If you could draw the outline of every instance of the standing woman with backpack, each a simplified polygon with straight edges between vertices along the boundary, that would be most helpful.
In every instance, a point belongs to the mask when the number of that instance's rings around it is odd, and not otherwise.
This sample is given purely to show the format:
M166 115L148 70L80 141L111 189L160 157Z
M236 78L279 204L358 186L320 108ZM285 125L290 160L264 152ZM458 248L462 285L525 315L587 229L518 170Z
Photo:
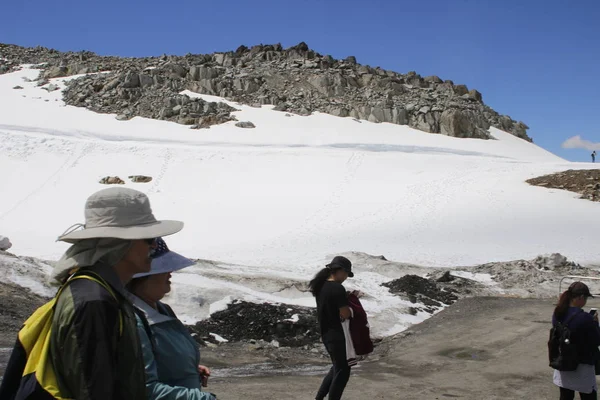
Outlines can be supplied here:
M336 256L328 265L316 274L309 284L310 291L316 299L319 325L323 342L331 358L333 364L328 374L324 379L316 396L316 400L322 400L328 395L329 400L340 400L349 378L351 369L348 363L346 348L346 341L342 325L342 321L349 319L351 314L346 290L342 284L346 279L354 276L351 270L352 263L344 256Z
M600 346L600 329L597 312L593 315L582 310L591 294L587 285L581 282L574 282L566 291L562 293L553 315L553 328L560 324L566 325L570 332L570 342L576 346L578 366L574 371L564 371L554 370L554 382L560 389L560 400L572 400L575 396L575 392L579 392L582 400L597 400L597 388L595 370L595 365L600 357L598 346Z

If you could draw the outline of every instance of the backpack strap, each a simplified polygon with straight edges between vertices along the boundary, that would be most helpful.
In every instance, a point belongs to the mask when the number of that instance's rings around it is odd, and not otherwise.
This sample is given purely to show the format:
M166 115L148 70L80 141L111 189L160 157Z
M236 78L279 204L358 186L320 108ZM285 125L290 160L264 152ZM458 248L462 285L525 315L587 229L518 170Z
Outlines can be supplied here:
M568 325L575 317L579 315L582 311L580 308L579 310L569 317L566 321L562 322L563 325L568 327Z
M104 288L113 298L118 304L119 302L117 297L115 293L108 283L98 274L92 271L87 270L71 275L63 285L59 289L55 297L58 301L58 298L67 285L73 281L79 279L85 279L90 280L95 282ZM118 316L119 314L119 337L122 337L123 334L124 324L122 312L119 306Z

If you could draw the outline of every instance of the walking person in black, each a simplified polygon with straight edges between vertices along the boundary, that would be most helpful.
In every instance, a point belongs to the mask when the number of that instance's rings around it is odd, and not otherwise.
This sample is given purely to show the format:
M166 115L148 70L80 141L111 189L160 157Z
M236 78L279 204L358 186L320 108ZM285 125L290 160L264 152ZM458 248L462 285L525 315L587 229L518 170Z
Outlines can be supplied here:
M342 322L351 316L346 290L342 284L348 277L352 278L354 275L351 270L352 264L348 259L342 256L336 256L327 266L317 273L309 285L311 293L315 296L317 305L318 319L323 342L332 360L333 365L321 385L316 396L316 400L322 400L329 394L329 400L339 400L349 379L351 369L348 363L346 352L346 345Z
M561 371L555 370L553 380L555 385L560 388L560 400L574 400L575 392L579 392L581 400L597 400L597 386L595 370L595 365L600 356L598 348L600 344L600 329L598 321L598 313L591 314L582 310L586 303L588 298L593 297L587 285L581 282L574 282L561 296L553 314L552 322L555 327L558 322L565 323L569 328L571 342L576 345L579 363L575 371Z

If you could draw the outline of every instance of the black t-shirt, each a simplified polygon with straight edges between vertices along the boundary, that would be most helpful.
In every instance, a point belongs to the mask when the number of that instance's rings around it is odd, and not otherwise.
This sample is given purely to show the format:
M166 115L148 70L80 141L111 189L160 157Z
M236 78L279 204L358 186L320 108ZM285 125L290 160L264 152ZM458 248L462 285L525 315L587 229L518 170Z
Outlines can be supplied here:
M346 291L343 285L339 283L331 281L326 281L317 298L317 303L318 319L321 332L323 336L331 331L335 331L343 335L343 331L340 319L340 308L348 305L348 301Z

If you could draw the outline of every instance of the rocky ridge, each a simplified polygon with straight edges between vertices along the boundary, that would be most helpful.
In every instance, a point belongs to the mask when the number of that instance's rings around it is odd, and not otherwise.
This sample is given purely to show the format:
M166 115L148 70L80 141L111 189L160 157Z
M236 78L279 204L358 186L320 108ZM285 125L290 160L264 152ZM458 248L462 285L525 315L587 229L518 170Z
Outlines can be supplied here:
M196 93L220 96L233 101L254 106L273 104L276 110L308 115L317 111L337 116L406 125L427 132L459 137L490 139L488 128L493 126L530 141L525 124L498 113L483 103L482 95L478 91L435 76L422 77L414 71L403 74L359 64L353 56L340 60L312 51L304 42L286 49L279 44L273 45L241 46L235 51L221 53L135 58L100 56L90 52L62 52L41 47L31 48L0 44L0 73L11 72L24 63L41 64L40 85L52 78L101 72L106 73L89 75L72 80L64 92L65 103L104 113L117 113L120 119L128 119L135 116L174 121L200 128L232 120L232 108L222 103L212 103L178 94L186 89Z

